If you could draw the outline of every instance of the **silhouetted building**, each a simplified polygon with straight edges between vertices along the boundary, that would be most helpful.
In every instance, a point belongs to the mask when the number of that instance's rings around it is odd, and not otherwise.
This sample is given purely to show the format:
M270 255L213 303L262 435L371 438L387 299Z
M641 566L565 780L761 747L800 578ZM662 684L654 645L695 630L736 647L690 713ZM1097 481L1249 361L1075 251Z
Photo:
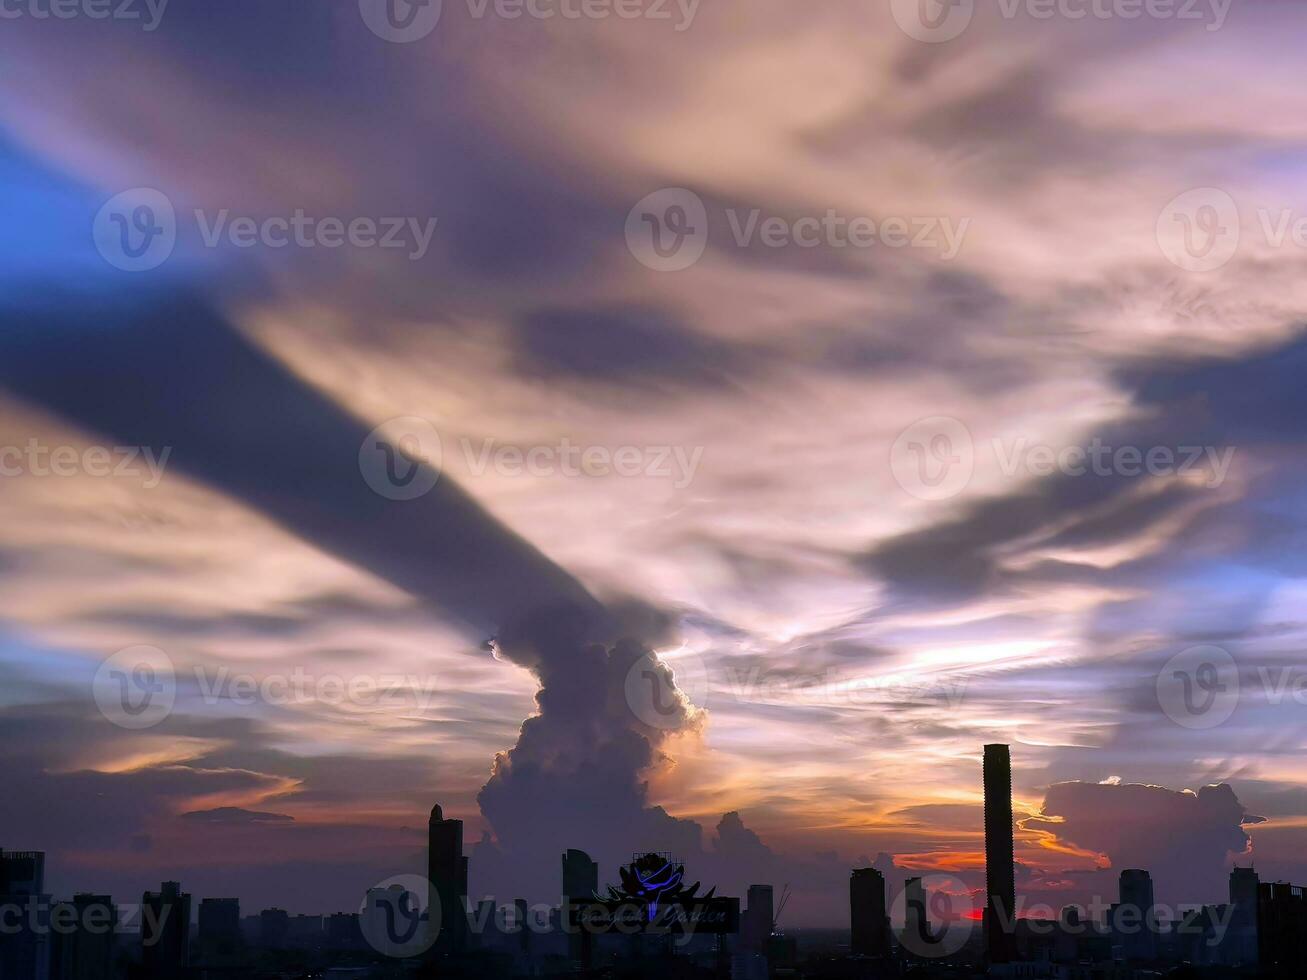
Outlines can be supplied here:
M234 898L206 898L201 900L198 911L197 961L207 966L227 966L239 959L243 945L241 931L239 901Z
M586 852L575 849L569 849L562 855L562 870L563 896L570 898L591 900L599 888L597 863L592 860Z
M289 913L283 909L275 908L263 909L259 914L258 944L265 949L282 949L287 946L289 934Z
M1260 969L1264 974L1278 976L1299 976L1303 963L1307 963L1307 889L1281 882L1259 884L1258 900L1257 931Z
M743 952L765 954L772 929L774 918L774 891L771 885L754 884L748 887L747 896L747 905L741 916L741 927L739 945Z
M79 894L70 902L59 903L52 911L52 920L61 923L53 937L51 948L50 980L113 980L115 975L117 912L110 896Z
M358 913L336 913L327 915L324 926L326 947L331 950L344 951L362 949L364 944Z
M178 882L164 882L157 893L145 892L142 901L141 945L143 972L147 980L180 980L185 974L189 965L189 939L191 916L191 896L182 892Z
M440 928L434 947L436 953L460 953L466 948L468 859L463 856L463 824L461 820L445 819L439 804L432 808L429 825L428 879L433 897L428 906L433 909L438 905Z
M592 860L586 852L570 848L562 855L562 893L565 905L575 902L593 900L599 887L597 863ZM568 936L568 960L588 966L591 959L591 937L583 932L578 932Z
M1231 872L1229 880L1229 894L1230 914L1227 934L1225 962L1234 966L1254 966L1258 964L1257 911L1259 878L1254 868L1235 868Z
M1155 909L1153 883L1148 871L1140 869L1125 869L1119 875L1119 904L1112 909L1112 922L1117 941L1126 960L1147 961L1156 959L1158 948L1158 925Z
M5 929L0 930L0 978L18 980L47 980L50 967L49 918L49 897L44 892L44 853L37 851L0 851L0 905L6 913Z
M850 880L851 950L854 955L882 957L889 954L889 942L886 900L886 886L882 873L874 868L853 869Z
M1007 744L988 744L984 746L983 765L985 847L986 853L986 906L984 912L984 927L987 955L991 963L1006 963L1012 960L1014 951L1013 930L1015 919L1015 891L1014 846L1010 752Z

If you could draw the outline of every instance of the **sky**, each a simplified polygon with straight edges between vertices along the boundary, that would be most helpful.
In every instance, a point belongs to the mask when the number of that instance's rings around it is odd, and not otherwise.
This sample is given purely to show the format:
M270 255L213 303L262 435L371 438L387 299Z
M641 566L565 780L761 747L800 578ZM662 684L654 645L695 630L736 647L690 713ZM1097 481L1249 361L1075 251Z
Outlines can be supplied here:
M1121 868L1150 868L1160 902L1219 902L1235 863L1274 879L1307 879L1304 441L1307 102L1297 71L1304 12L1296 2L900 2L449 0L432 4L137 0L123 6L9 3L0 48L0 453L0 848L46 850L49 889L135 896L167 877L194 894L312 913L354 908L372 883L423 867L429 807L465 821L473 897L556 899L562 850L589 849L607 882L634 850L670 850L725 895L760 880L793 887L787 925L846 924L849 869L947 876L961 901L982 901L981 745L1011 744L1019 893L1030 908L1114 898ZM114 700L120 685L167 694L140 716Z

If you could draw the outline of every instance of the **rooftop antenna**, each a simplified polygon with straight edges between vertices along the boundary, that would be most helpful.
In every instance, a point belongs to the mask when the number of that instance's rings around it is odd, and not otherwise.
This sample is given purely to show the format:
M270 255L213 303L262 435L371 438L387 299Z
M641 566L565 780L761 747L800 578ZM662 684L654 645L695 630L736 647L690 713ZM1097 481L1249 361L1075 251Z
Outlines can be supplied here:
M791 896L791 891L789 883L785 883L782 888L780 900L775 912L771 927L771 932L777 932L777 926L780 918Z

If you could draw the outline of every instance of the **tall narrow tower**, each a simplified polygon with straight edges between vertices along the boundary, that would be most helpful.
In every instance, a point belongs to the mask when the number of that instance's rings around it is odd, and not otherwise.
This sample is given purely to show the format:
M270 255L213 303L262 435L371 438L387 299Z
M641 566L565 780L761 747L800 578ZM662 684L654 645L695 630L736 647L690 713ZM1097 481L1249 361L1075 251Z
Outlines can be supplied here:
M463 855L463 824L462 820L444 819L441 807L437 804L432 809L429 825L428 877L433 895L439 904L439 931L433 948L439 953L459 953L465 949L467 926L466 904L468 873L468 860Z
M1015 950L1014 938L1015 904L1013 817L1011 789L1011 766L1009 746L1005 744L988 744L984 746L983 765L985 846L986 850L986 907L984 911L984 928L987 952L991 963L1007 963L1013 959Z
M886 910L886 888L883 874L875 868L862 868L852 870L850 881L851 941L851 950L854 955L887 956L889 952L889 940Z

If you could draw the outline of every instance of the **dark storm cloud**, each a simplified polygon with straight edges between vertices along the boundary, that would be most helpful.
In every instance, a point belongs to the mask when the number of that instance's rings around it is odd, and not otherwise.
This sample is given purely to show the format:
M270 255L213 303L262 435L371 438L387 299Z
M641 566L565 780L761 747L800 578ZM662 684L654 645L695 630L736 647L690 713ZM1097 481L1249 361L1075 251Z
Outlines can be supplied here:
M251 344L198 296L144 296L136 303L105 295L95 307L12 318L0 341L0 383L32 403L126 446L172 447L169 465L249 504L314 545L337 554L422 597L485 636L538 609L567 603L580 611L581 620L600 617L600 608L573 578L491 517L449 479L441 479L424 497L400 503L371 491L359 469L358 455L370 428L307 386Z
M647 308L547 309L526 314L515 323L515 356L521 373L549 378L628 385L654 380L696 384L721 384L728 375L737 377L743 365L735 350L693 331L666 312Z
M1139 477L1092 474L1058 475L1028 480L1016 492L971 504L958 518L936 523L877 545L866 558L866 567L906 595L948 600L972 597L1010 584L1014 576L1001 568L1000 552L1034 536L1040 547L1092 547L1132 541L1190 504L1212 498L1209 486L1175 482L1141 494ZM1307 406L1300 379L1307 364L1307 339L1298 339L1274 350L1239 360L1199 360L1177 365L1146 362L1120 372L1120 381L1131 390L1140 413L1137 421L1112 426L1097 435L1108 447L1167 447L1180 463L1182 446L1248 453L1267 447L1296 447L1303 439L1295 425ZM1018 577L1025 582L1042 579L1044 571L1055 581L1098 578L1096 571L1054 563L1025 569ZM1113 574L1120 582L1122 569Z
M1025 828L1050 832L1060 840L1108 857L1112 878L1125 868L1144 868L1151 872L1159 901L1216 902L1224 896L1232 856L1245 854L1250 840L1242 828L1249 822L1249 814L1229 784L1203 786L1195 793L1139 784L1065 782L1050 785L1040 814L1022 821Z
M220 807L211 809L186 812L180 815L180 819L196 823L215 824L231 824L235 825L248 824L284 823L293 822L294 818L289 815L271 812L250 810L237 807Z

